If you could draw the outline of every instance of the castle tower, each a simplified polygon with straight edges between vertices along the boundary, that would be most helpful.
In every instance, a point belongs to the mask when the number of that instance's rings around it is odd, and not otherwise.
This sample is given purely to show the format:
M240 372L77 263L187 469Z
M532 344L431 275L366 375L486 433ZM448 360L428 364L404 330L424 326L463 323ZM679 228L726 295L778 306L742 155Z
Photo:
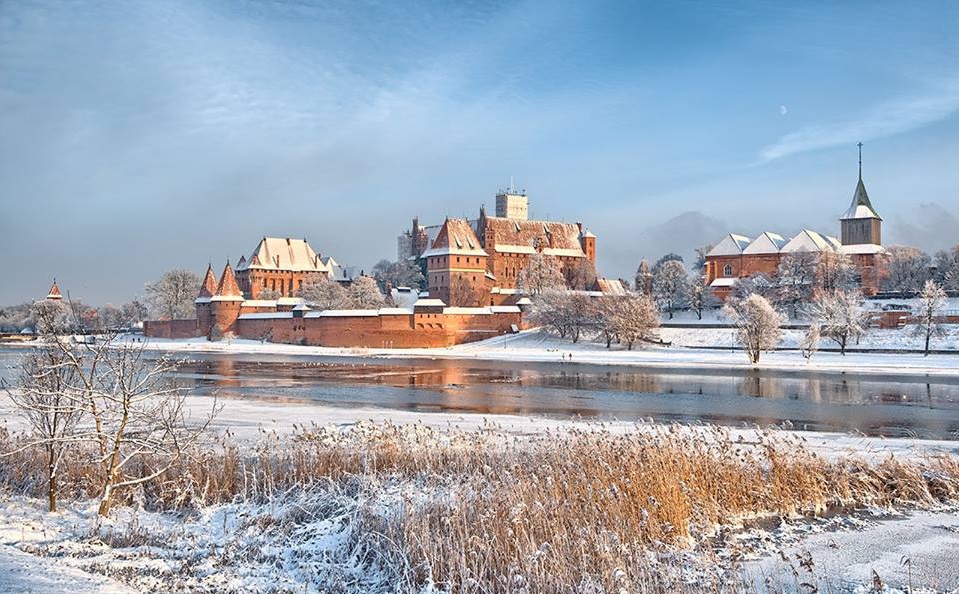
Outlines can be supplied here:
M236 280L233 270L228 262L227 262L215 292L211 298L212 327L208 336L211 340L218 340L227 335L237 334L237 323L244 298Z
M476 307L488 305L489 289L487 282L487 255L466 219L446 219L430 249L422 254L427 261L427 274L430 298L442 300L446 305L453 307Z
M62 301L62 295L59 289L55 278L46 298L47 300L56 301Z
M868 244L875 245L881 245L881 218L872 206L862 179L862 164L861 153L862 143L859 143L859 177L851 205L840 218L841 228L841 242L843 246Z
M590 263L595 266L596 260L596 235L589 230L583 231L583 227L582 223L577 223L580 229L580 241L582 249Z
M211 300L217 289L217 282L212 268L212 264L209 264L199 292L195 301L195 306L197 322L197 331L199 336L209 336L213 322Z
M496 217L507 218L517 220L528 220L528 198L525 194L516 194L512 189L501 192L496 195Z

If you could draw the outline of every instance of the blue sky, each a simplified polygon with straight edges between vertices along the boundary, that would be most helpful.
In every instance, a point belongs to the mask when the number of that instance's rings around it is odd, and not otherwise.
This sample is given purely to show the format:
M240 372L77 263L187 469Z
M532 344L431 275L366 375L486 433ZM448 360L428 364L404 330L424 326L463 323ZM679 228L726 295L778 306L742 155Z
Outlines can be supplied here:
M0 304L42 296L53 275L87 302L123 302L169 267L203 268L251 251L261 235L306 236L320 252L367 269L380 258L395 258L395 237L416 213L426 222L475 213L511 176L530 193L534 216L585 221L597 235L601 273L630 277L640 259L717 240L725 231L792 233L805 226L833 233L855 187L857 141L864 142L864 176L874 203L885 219L886 242L914 243L931 250L957 242L959 122L959 5L953 2L581 2L553 2L73 1L0 1L0 245L14 271L0 288Z

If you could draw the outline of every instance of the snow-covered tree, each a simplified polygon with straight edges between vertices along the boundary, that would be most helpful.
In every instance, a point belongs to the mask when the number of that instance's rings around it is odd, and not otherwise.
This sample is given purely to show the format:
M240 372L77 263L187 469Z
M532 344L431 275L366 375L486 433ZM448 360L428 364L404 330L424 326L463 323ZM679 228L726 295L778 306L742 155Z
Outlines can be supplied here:
M931 261L930 257L918 248L903 246L891 246L888 251L886 275L882 282L883 289L887 291L910 293L916 293L921 290L930 273Z
M814 323L809 326L800 343L800 350L803 356L808 362L814 354L818 351L821 334L819 323Z
M297 295L305 300L307 304L316 309L323 310L345 309L350 307L347 291L337 282L324 275L305 282L300 288Z
M707 254L715 247L711 244L705 244L705 245L695 248L696 258L694 263L693 274L703 274L705 270L706 260Z
M161 318L172 319L182 319L195 317L195 305L194 301L199 291L201 280L195 273L182 269L174 269L167 272L158 280L145 285L145 293L153 315Z
M271 301L276 300L284 296L280 292L270 288L263 288L259 290L257 296L258 300Z
M24 447L41 447L45 457L45 476L47 483L48 509L52 512L57 511L59 470L65 453L76 444L75 429L84 412L83 403L76 391L75 368L62 350L49 341L59 339L53 335L47 335L39 347L28 350L20 361L18 374L12 385L2 382L9 399L27 422L32 431Z
M425 279L421 268L414 262L406 259L393 262L385 259L374 265L372 272L382 292L387 293L387 285L394 287L409 287L418 290L423 288Z
M531 255L517 276L517 287L526 294L534 296L548 289L565 287L565 279L562 273L560 262L554 257L539 252Z
M44 335L61 334L68 331L73 326L69 308L59 300L42 300L33 304L30 309L30 316L31 324L37 334Z
M934 261L935 271L935 280L946 290L959 290L959 246L955 246L947 250L941 250L936 253Z
M818 269L819 279L818 286L821 291L830 292L838 290L845 291L852 290L856 286L858 271L848 255L835 251L824 250L819 253L819 264Z
M352 281L348 290L348 300L352 307L356 309L376 309L380 308L384 305L385 300L376 282L372 277L364 276L360 276Z
M124 326L131 326L142 322L147 319L148 313L147 307L138 299L134 299L131 301L126 303L121 307L123 323Z
M701 320L704 310L713 309L719 306L721 303L719 299L715 297L707 281L707 277L703 274L692 271L688 280L689 292L689 307L697 313L697 318Z
M940 285L931 280L927 280L919 297L919 305L916 314L917 323L914 329L915 334L924 339L924 355L929 356L931 337L942 335L942 329L940 323L942 314L946 304L947 295Z
M846 349L851 341L857 341L867 332L869 324L869 316L862 306L863 301L861 293L855 290L849 291L837 291L826 293L821 293L813 308L814 316L819 322L821 335L835 342L839 346L841 354L845 355Z
M561 337L565 337L568 329L567 322L570 294L566 290L553 287L542 291L532 297L532 306L529 313L529 319L535 324L552 329Z
M614 326L617 340L626 345L628 350L632 350L635 342L642 340L649 340L653 338L655 331L660 325L659 315L654 302L649 296L641 294L620 297L618 306L615 311Z
M596 283L597 277L595 267L587 258L582 258L569 265L567 269L569 288L576 290L592 290Z
M771 350L779 344L782 335L781 326L786 319L764 296L754 293L743 299L732 299L727 302L724 308L724 313L733 323L737 330L738 339L752 364L759 362L761 352Z
M818 278L819 259L817 254L804 250L783 254L775 276L774 285L774 298L776 305L786 311L790 318L796 318L800 308L811 301Z
M738 279L733 292L733 298L740 300L746 299L749 295L756 294L762 296L772 302L775 297L775 284L768 276L762 273L755 273L747 277Z
M689 297L689 287L685 268L681 260L672 259L663 262L655 269L652 288L653 298L661 311L667 312L671 320L675 311L687 305Z

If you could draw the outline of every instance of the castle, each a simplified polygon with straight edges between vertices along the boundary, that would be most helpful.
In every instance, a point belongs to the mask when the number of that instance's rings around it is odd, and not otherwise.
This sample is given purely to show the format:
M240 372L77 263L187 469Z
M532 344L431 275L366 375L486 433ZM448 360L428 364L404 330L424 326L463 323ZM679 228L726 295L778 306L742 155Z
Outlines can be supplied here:
M323 257L314 251L306 239L263 237L248 259L242 255L236 267L236 282L246 297L254 300L258 299L261 293L269 292L270 296L287 297L295 297L302 286L323 276L337 282L348 284L352 279L351 275L331 257Z
M593 286L576 286L578 267L587 267L595 277L596 236L584 228L582 223L530 220L528 196L510 189L498 193L496 197L496 216L489 216L482 206L476 219L447 219L440 225L420 226L418 218L414 217L411 230L404 232L398 239L398 258L415 260L425 270L430 298L439 298L448 305L472 307L484 305L501 305L515 303L522 297L517 289L517 279L533 254L539 253L557 259L569 287L592 290Z
M861 149L860 145L859 177L850 206L840 217L840 239L811 230L804 230L788 240L774 232L764 232L751 240L746 236L729 233L706 254L705 271L706 282L716 296L724 300L733 290L739 279L761 274L773 279L785 254L806 252L819 255L826 252L847 256L857 272L857 282L864 295L876 295L882 276L886 251L881 244L881 231L882 219L872 205L862 178Z

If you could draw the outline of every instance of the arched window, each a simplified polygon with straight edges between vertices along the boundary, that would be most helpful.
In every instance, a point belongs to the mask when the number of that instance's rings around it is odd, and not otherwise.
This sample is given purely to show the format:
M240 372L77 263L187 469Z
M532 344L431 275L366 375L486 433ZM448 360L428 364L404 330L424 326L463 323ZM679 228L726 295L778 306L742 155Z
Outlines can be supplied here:
M723 274L726 278L732 276L732 266L729 264L724 265Z

